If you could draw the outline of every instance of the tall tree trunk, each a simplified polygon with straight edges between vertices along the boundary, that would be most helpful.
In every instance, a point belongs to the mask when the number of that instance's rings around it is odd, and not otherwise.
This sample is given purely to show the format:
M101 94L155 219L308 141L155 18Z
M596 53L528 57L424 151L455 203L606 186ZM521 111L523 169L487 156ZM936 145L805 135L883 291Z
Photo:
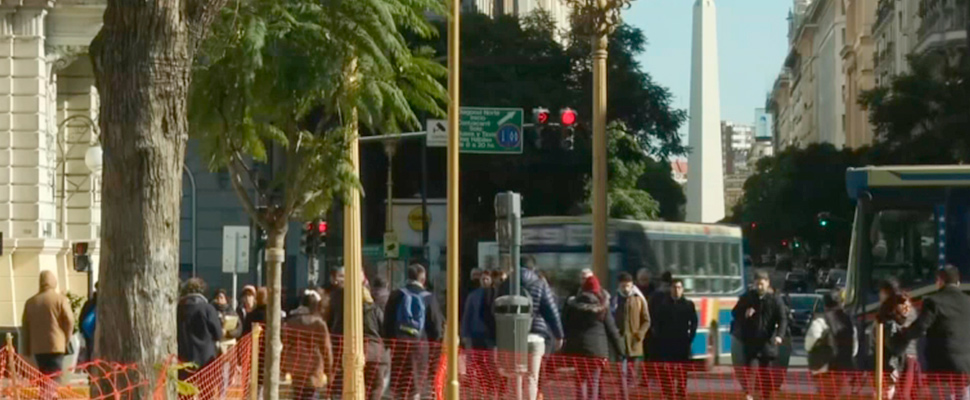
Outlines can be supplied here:
M268 234L266 256L266 262L268 270L268 287L270 291L267 307L267 312L264 359L263 365L264 387L264 400L279 400L280 371L280 360L282 348L281 335L281 312L282 308L281 297L282 266L285 256L284 246L287 229L287 218L274 218Z
M89 48L101 99L99 120L104 148L102 238L100 297L104 300L99 306L97 356L102 359L139 366L140 380L148 380L148 385L135 387L126 395L132 398L151 398L156 392L156 367L170 361L170 356L177 353L175 310L177 287L182 168L187 137L186 103L192 59L206 29L226 0L160 0L141 2L108 0L103 27ZM174 385L170 381L162 394L174 399Z

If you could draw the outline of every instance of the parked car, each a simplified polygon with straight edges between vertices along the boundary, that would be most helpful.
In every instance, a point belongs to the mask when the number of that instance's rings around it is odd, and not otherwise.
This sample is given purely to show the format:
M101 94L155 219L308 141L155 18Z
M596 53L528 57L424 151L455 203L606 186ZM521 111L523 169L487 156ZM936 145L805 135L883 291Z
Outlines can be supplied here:
M822 295L818 294L808 294L794 293L788 295L790 299L790 327L793 336L803 336L806 332L809 325L816 314L823 311L822 300Z
M810 275L807 271L801 270L797 270L787 273L783 288L784 293L810 293L811 291Z

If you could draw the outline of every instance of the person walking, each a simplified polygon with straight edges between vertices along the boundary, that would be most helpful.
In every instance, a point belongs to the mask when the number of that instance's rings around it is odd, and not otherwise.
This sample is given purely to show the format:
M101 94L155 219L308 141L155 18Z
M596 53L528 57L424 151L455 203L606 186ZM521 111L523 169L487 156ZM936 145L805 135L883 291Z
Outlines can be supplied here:
M617 294L613 299L611 306L618 328L623 339L625 357L621 363L621 389L624 400L629 399L629 386L635 386L642 366L642 360L644 353L644 341L651 324L648 303L645 296L634 283L633 277L625 272L618 275L619 286Z
M79 317L79 330L84 340L84 344L79 359L79 363L89 362L93 360L95 341L96 319L96 312L99 283L95 283L95 291L85 302L82 307Z
M695 304L684 296L684 285L681 279L671 279L667 299L663 301L663 307L656 309L657 314L653 316L653 330L654 334L651 338L652 343L656 343L657 353L653 359L659 362L661 369L660 384L663 398L670 400L686 400L687 376L687 364L691 359L691 347L698 328L698 317Z
M883 368L885 375L885 399L894 400L897 396L905 400L911 400L914 396L914 391L917 378L920 374L917 345L917 340L895 340L908 328L914 323L918 316L907 294L896 287L882 286L879 297L883 297L883 290L890 292L882 301L876 315L877 322L882 323L884 328L884 363Z
M183 288L182 295L177 306L177 326L178 356L180 361L195 364L196 368L179 371L184 380L189 374L202 369L217 356L217 344L223 337L222 321L218 312L203 295L207 288L205 282L200 278L195 277L186 281Z
M595 276L588 276L582 283L580 292L566 301L563 311L565 342L562 349L563 354L576 356L576 372L578 377L576 398L580 400L598 400L600 395L600 381L603 370L609 360L611 349L621 356L625 356L625 347L613 316L609 311L609 303L604 290Z
M776 387L774 381L779 378L770 369L779 355L779 347L783 342L783 337L787 334L788 324L787 311L782 299L771 290L770 278L767 272L759 271L755 273L754 289L747 292L740 297L732 312L737 328L743 350L741 355L743 359L740 363L741 369L739 376L747 400L753 399L752 393L761 395L761 400L769 400Z
M936 398L950 400L955 399L970 400L970 329L970 297L960 290L960 272L956 267L949 265L937 273L938 292L924 299L921 312L912 325L892 340L901 347L906 341L915 340L925 335L927 339L926 350L927 372L942 377L938 381L930 383L935 387Z
M846 385L844 373L855 369L855 358L858 352L858 342L856 338L856 330L851 318L844 310L842 305L841 292L830 292L823 299L824 313L816 317L810 324L806 332L804 347L808 355L809 369L821 396L825 398L837 398L842 387Z
M236 309L236 313L240 320L241 325L245 321L249 313L252 312L256 305L256 296L257 292L255 287L251 285L245 285L241 292L239 301Z
M255 306L245 317L243 325L243 336L251 332L254 324L266 324L269 291L266 287L262 287L256 290L255 302Z
M309 400L316 399L317 393L327 386L329 379L332 375L334 362L333 349L329 329L320 312L320 301L318 293L312 290L307 290L301 298L299 307L292 312L284 323L288 330L284 336L285 342L281 365L290 373L295 400Z
M390 295L384 317L384 337L397 340L392 346L391 372L397 399L411 400L420 398L428 389L429 368L438 364L429 359L429 341L440 341L443 337L443 315L435 297L425 289L427 277L425 268L419 264L412 264L407 269L407 284Z
M637 271L636 278L636 286L645 297L646 298L650 298L655 290L656 290L656 286L652 280L652 272L647 268L641 268Z
M543 358L546 353L551 353L556 349L562 347L564 335L562 321L555 298L549 285L539 277L535 258L530 255L522 256L520 272L520 295L531 297L532 305L532 323L528 337L528 346L527 350L529 355L527 380L528 384L528 400L537 400L539 396L539 384ZM508 278L503 280L499 295L511 295L511 283ZM495 332L494 318L489 319L490 332ZM547 348L551 345L556 348Z
M236 339L240 338L242 333L242 322L230 304L227 292L223 289L216 290L211 303L218 313L223 327L223 337L219 344L220 353L225 353L236 343Z
M464 308L461 319L460 332L460 336L465 348L475 350L488 350L495 347L494 339L489 331L486 320L485 314L492 311L486 308L489 306L488 292L492 284L492 277L488 274L479 274L479 287L470 292L465 301Z
M366 400L380 400L383 396L385 389L385 376L389 371L390 363L389 356L386 351L381 331L384 321L384 311L376 302L368 288L364 286L362 295L363 307L363 328L365 355L365 367L364 374L366 385Z
M69 343L74 327L74 318L69 299L58 292L58 281L53 271L45 270L40 273L38 293L28 299L25 304L22 322L21 337L24 342L25 356L33 356L39 371L43 374L50 376L61 372L63 359L68 352Z

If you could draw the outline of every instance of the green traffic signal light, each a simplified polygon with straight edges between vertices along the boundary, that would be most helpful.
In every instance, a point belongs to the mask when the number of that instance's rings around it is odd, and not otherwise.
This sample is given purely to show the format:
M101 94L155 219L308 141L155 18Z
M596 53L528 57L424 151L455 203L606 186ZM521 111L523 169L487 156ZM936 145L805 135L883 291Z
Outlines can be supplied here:
M819 223L821 227L826 227L828 225L828 221L823 219Z

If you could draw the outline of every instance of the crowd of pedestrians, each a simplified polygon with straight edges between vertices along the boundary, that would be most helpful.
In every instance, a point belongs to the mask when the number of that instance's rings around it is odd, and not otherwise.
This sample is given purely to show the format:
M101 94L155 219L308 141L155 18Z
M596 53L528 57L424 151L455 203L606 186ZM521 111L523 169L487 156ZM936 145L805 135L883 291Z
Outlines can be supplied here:
M647 270L619 274L614 295L587 269L579 274L580 288L566 299L558 299L532 257L524 256L520 273L521 295L532 299L532 324L527 338L528 350L524 393L528 400L544 399L543 388L550 374L547 355L557 353L574 362L576 400L598 400L603 397L601 380L609 368L619 367L620 395L627 400L638 387L657 385L664 400L686 400L690 350L699 326L697 308L684 294L684 282L666 273L655 283ZM924 372L951 377L928 383L938 400L970 400L970 297L959 289L960 271L950 265L937 272L937 291L924 297L920 311L894 278L878 284L879 306L874 317L883 329L884 399L914 400ZM404 285L392 292L384 279L363 280L362 305L367 400L377 400L390 393L396 399L414 400L431 396L437 357L431 343L444 339L444 317L438 300L427 288L427 272L420 263L408 266ZM333 271L328 287L305 290L298 306L283 317L284 325L295 334L284 337L283 366L290 378L294 399L336 398L339 392L341 347L330 335L343 335L343 269ZM178 359L197 367L181 371L183 378L204 367L255 326L266 322L269 290L245 285L234 308L226 291L217 289L209 300L204 280L192 277L181 285L177 309ZM770 400L785 376L774 371L788 334L789 310L784 298L772 288L767 272L756 272L751 288L737 300L730 333L743 349L735 355L736 374L747 399ZM849 372L870 369L872 365L858 365L860 348L858 322L843 309L841 292L831 292L822 297L824 310L811 320L804 341L811 377L823 398L838 398L851 383ZM46 270L40 274L40 291L26 302L23 317L24 354L33 357L41 373L58 374L65 355L70 353L75 321L68 298L58 292L56 274ZM496 299L512 293L507 271L475 271L476 282L465 298L460 324L461 345L477 354L491 354L496 348L496 319L492 310ZM492 357L486 357L465 372L501 388L509 376ZM94 342L98 297L96 291L78 314L78 331L86 342ZM91 345L80 356L90 360ZM872 331L863 336L874 338L877 332Z

